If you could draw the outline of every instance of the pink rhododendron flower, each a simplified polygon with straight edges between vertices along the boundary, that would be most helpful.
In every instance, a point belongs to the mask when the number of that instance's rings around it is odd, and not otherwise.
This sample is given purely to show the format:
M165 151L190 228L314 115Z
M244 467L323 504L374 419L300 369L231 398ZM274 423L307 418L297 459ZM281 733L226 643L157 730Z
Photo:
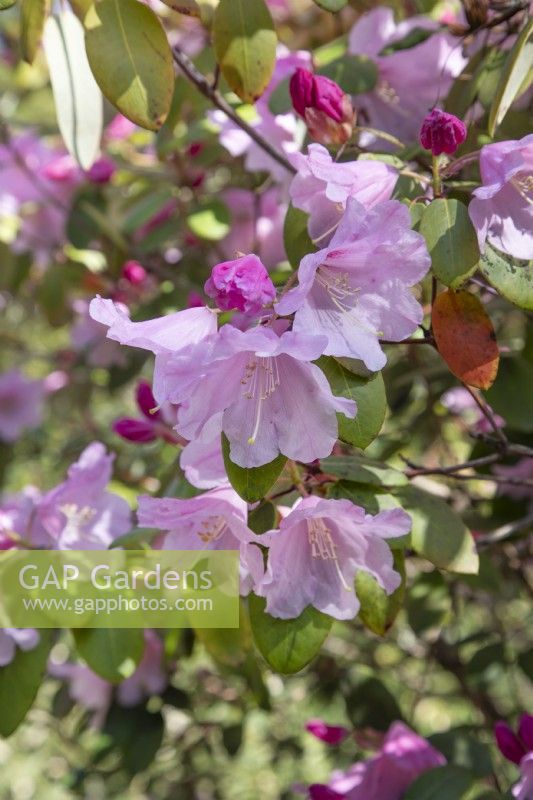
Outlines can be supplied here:
M98 184L105 184L109 182L116 171L117 168L113 160L108 157L102 157L97 160L94 163L86 173L87 178L93 183Z
M348 729L343 726L334 725L334 726L326 724L323 720L318 719L308 720L305 726L306 730L319 739L330 745L335 745L339 744L347 737L349 733Z
M108 339L105 326L91 317L89 303L84 299L78 299L73 302L72 306L76 316L70 332L71 345L73 350L83 355L90 366L108 368L112 366L124 366L127 362L125 355L116 343ZM123 304L119 304L126 314L127 308Z
M533 800L533 751L524 757L520 763L521 780L513 787L512 792L513 797L517 800Z
M354 112L350 99L336 82L324 76L314 74L309 70L299 67L292 75L289 86L293 106L296 112L305 120L310 136L323 144L344 144L350 137L353 131L354 119Z
M368 211L353 198L348 198L345 212L328 247L304 257L298 271L299 285L288 292L275 307L279 314L286 315L296 312L293 330L297 333L308 331L327 336L326 354L361 359L370 370L380 370L387 360L379 342L379 337L399 342L410 335L423 320L423 309L408 289L424 277L430 266L430 259L423 237L410 229L411 222L407 207L396 201L383 202Z
M265 267L256 255L250 253L234 260L217 264L213 268L210 278L205 282L204 290L209 297L215 299L217 306L222 310L227 311L236 309L246 314L256 315L266 306L272 303L276 296L276 291Z
M349 800L401 800L405 792L414 781L425 772L446 764L446 758L424 739L416 734L402 722L394 722L389 729L380 750L372 759L356 763L345 772L335 772L326 786L340 797ZM318 793L311 797L321 797Z
M495 474L502 478L511 478L518 479L533 480L533 458L529 457L520 458L515 464L509 466L501 465L495 465L494 470ZM522 486L512 483L500 483L498 487L498 492L516 500L531 499L533 506L533 492L531 486L526 485Z
M28 485L24 490L16 494L3 497L0 503L0 550L7 550L25 543L35 547L46 543L46 535L36 520L36 512L42 496L38 489Z
M453 387L445 392L441 398L441 402L452 414L462 416L468 424L472 424L473 430L477 433L490 433L494 430L492 426L477 404L468 390L462 387ZM505 420L500 416L492 412L495 423L501 428L505 427Z
M520 719L517 734L505 721L498 721L494 727L494 732L497 744L500 751L505 758L515 764L519 764L523 758L528 752L533 751L533 715L527 714L523 714Z
M145 381L139 381L136 390L136 399L139 410L143 413L143 418L121 417L113 423L113 430L124 439L138 443L148 443L160 438L172 443L179 443L179 438L172 431L170 426L175 423L175 411L169 406L158 406L152 392L150 384Z
M122 344L149 350L155 354L154 395L160 405L169 399L163 369L172 354L191 347L217 331L216 315L206 307L186 309L163 317L141 322L131 322L126 308L109 300L98 297L91 300L89 312L92 319L108 327L107 337Z
M0 375L0 440L7 442L15 442L25 430L33 428L39 425L42 420L44 392L43 382L38 380L30 380L17 370L12 370Z
M47 546L58 550L81 549L106 549L115 538L131 530L131 513L127 502L116 494L108 492L106 488L111 478L114 455L107 453L103 444L94 441L82 453L78 461L71 465L68 471L66 480L44 495L37 505L36 521L48 538Z
M472 199L469 205L469 214L477 231L480 248L483 253L486 241L492 246L518 259L533 259L533 133L518 141L505 141L487 145L482 148L480 156L480 171L483 185L474 190Z
M311 64L311 54L306 51L289 52L283 45L278 45L276 65L271 81L255 105L255 117L251 122L252 126L279 151L289 156L299 150L305 133L305 128L292 111L282 114L273 114L269 107L269 101L274 90L299 67L309 68ZM220 126L220 143L234 156L244 155L246 168L250 171L267 171L275 180L285 182L291 174L261 148L243 131L230 120L220 110L209 113L210 118Z
M228 480L223 458L220 432L222 425L222 414L217 414L205 425L200 435L184 447L180 455L180 466L184 472L187 479L194 487L208 489L223 486L227 486Z
M117 114L110 122L105 131L105 138L112 141L118 141L129 137L137 128L136 124L125 117L121 114Z
M51 676L68 682L68 689L71 699L86 709L97 713L93 720L93 725L97 726L102 723L104 719L111 702L113 689L113 685L92 671L88 666L78 663L65 662L60 664L52 661L48 666L48 671Z
M217 336L209 339L168 360L164 379L170 401L179 405L177 431L187 439L196 439L214 415L223 412L221 426L230 443L232 462L243 467L255 467L270 462L280 453L297 460L308 462L329 455L337 439L338 429L336 411L352 417L356 410L355 402L333 396L328 381L317 366L309 363L322 355L326 338L288 332L285 325L279 327L280 336L273 328L257 327L243 332L230 325L224 325Z
M231 227L229 233L219 244L220 250L227 259L234 258L237 252L256 252L267 269L271 269L286 258L283 237L283 230L287 204L281 195L279 187L272 187L258 194L246 189L232 187L224 191L221 196L231 213Z
M252 543L261 541L247 526L247 504L229 486L214 489L188 500L168 498L139 497L138 521L141 526L161 529L167 532L156 544L163 550L200 550L204 549L229 550L238 549L240 554L240 571L241 593L246 595L256 583L260 581L263 575L263 559L261 551Z
M39 635L37 631L33 629L25 629L5 628L0 630L0 668L8 665L15 658L17 647L23 651L28 651L34 649L39 643Z
M455 153L459 146L465 141L467 133L465 124L458 118L452 114L443 111L435 107L424 119L420 132L420 142L424 148L431 151L433 155L437 156L443 153L450 154Z
M308 148L308 156L298 152L291 160L299 172L294 178L290 187L290 195L293 205L309 214L308 228L311 238L320 241L321 247L328 243L327 236L332 234L342 215L349 197L355 198L366 208L370 208L377 204L391 198L398 175L397 171L389 165L375 160L360 159L356 161L339 163L334 161L327 149L319 144L311 144Z
M438 24L424 16L415 16L396 24L393 9L378 7L361 16L350 32L348 51L356 55L366 55L375 62L378 68L378 81L373 91L357 96L355 104L359 115L358 123L364 126L366 119L368 125L396 136L406 144L417 141L421 125L429 107L433 107L438 98L446 96L455 78L460 74L467 62L463 55L455 37L447 33L439 32ZM380 54L387 46L402 39L414 29L436 30L434 34L418 45L385 55ZM375 141L372 134L366 134L359 140L365 146ZM388 147L387 142L379 140L380 149Z
M402 536L410 531L411 517L400 508L381 512L375 516L366 514L364 509L346 500L326 500L310 495L297 503L289 515L282 519L279 530L261 538L269 548L267 568L264 579L256 589L256 593L266 598L266 611L273 616L287 619L299 616L308 605L338 619L352 619L357 615L360 605L354 587L355 577L358 571L364 571L374 576L382 588L390 595L400 584L402 577L394 570L392 553L385 539Z

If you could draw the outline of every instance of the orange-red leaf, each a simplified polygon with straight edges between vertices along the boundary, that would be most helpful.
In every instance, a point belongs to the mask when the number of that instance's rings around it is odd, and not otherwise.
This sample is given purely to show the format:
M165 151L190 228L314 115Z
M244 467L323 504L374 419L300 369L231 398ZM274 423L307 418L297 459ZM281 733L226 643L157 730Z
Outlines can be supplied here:
M477 297L465 291L456 292L449 290L438 295L433 306L432 315L433 332L439 352L454 375L468 385L482 389L488 389L493 383L497 374L499 362L499 352L493 326L481 303Z

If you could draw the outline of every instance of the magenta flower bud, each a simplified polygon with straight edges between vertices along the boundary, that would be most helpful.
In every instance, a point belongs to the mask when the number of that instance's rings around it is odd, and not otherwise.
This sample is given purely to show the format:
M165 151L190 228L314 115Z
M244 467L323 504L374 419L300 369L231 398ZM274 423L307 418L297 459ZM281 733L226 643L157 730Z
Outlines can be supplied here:
M311 136L323 144L342 144L349 138L353 130L354 118L354 112L350 99L335 82L324 76L316 75L305 69L299 67L291 78L289 88L294 109L306 122Z
M497 746L504 757L515 764L519 764L526 751L523 745L507 723L500 721L495 724L494 730Z
M322 784L314 784L309 787L309 794L310 800L342 800L345 796L344 794L340 794L327 786Z
M149 383L145 381L140 381L137 386L136 391L136 399L138 407L145 417L152 421L161 418L161 413L158 408L157 403L153 395L151 387Z
M533 715L527 714L523 714L520 719L518 733L520 739L528 751L533 751Z
M198 292L192 291L188 294L187 300L186 307L191 308L204 307L205 303L204 299Z
M147 273L143 266L138 262L134 260L130 260L124 264L122 271L122 277L134 286L139 286L144 283L147 277Z
M213 269L210 278L205 282L204 290L209 297L213 298L221 310L227 311L236 309L247 314L258 314L264 306L274 302L276 294L275 288L264 265L256 255L250 254L237 259L217 264Z
M103 156L95 162L86 173L87 176L92 183L99 184L104 184L109 182L116 170L116 166L112 160Z
M112 427L113 431L126 440L138 443L148 443L153 441L158 438L153 425L143 420L131 418L120 418L113 423Z
M314 736L324 742L330 745L338 745L346 738L349 732L344 726L332 726L319 719L314 719L307 722L305 726L306 730Z
M431 151L433 155L437 156L443 153L449 154L453 154L461 144L465 141L467 132L465 124L458 118L453 115L438 109L433 109L425 118L422 125L419 138L422 146L426 149Z

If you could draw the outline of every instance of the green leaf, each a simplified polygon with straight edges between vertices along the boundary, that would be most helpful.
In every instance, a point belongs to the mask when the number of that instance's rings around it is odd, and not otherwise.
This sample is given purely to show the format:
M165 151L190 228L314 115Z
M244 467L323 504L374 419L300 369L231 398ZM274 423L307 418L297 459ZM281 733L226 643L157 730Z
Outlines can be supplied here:
M265 612L266 601L252 594L249 597L250 621L254 640L259 650L271 668L280 674L293 674L301 670L312 661L319 651L331 628L333 620L309 605L298 618L286 620L274 618Z
M218 200L213 200L205 203L191 213L187 218L187 223L191 231L200 238L209 241L219 241L227 235L230 229L231 217L230 213L226 205L222 202Z
M339 426L339 438L343 441L362 449L366 448L378 435L384 422L386 411L386 398L384 382L381 373L377 373L369 378L361 377L346 369L335 358L322 356L316 363L324 373L328 380L334 395L354 400L357 405L357 414L355 419L350 419L341 413L337 414Z
M384 636L392 626L403 605L405 594L405 558L403 550L394 550L394 569L402 575L402 582L393 594L389 595L384 591L373 576L363 571L359 571L356 576L356 593L361 604L359 616L364 625L377 635Z
M290 77L288 77L280 82L271 93L269 98L268 105L269 109L274 115L283 114L291 111L293 107L289 89Z
M526 91L529 86L533 77L533 18L530 18L528 23L524 27L507 57L493 100L489 115L488 130L490 135L494 136L495 131L501 123L515 99Z
M136 0L98 0L90 9L85 18L87 56L94 76L104 95L121 113L142 127L157 131L162 125L170 109L174 86L174 71L172 55L164 30L158 18L151 9Z
M471 773L463 767L448 765L449 766L438 767L423 774L410 786L404 796L404 800L463 800L467 792L471 789L474 779Z
M200 17L201 11L199 6L196 0L162 0L163 3L172 9L178 12L189 16Z
M477 83L477 96L484 108L490 108L495 95L507 54L504 50L494 48L489 51L480 68Z
M103 124L103 98L91 72L85 51L83 26L73 12L66 10L56 16L48 17L44 28L43 45L48 64L59 128L66 148L83 170L91 168L99 153Z
M516 356L511 358L502 358L496 380L485 396L487 400L495 412L504 418L509 428L529 433L533 431L533 415L531 411L533 404L533 365L523 357Z
M21 7L21 21L20 40L22 56L25 61L32 64L42 37L45 22L50 10L51 0L22 0Z
M480 257L477 236L469 217L467 207L456 199L436 199L431 202L424 212L419 229L426 241L432 262L432 272L442 283L452 288L457 288L476 270Z
M231 89L245 102L253 103L263 94L272 76L276 60L276 49L277 39L271 14L264 0L220 0L215 12L212 31L215 54L222 73Z
M432 745L444 755L449 763L468 769L474 775L479 778L487 777L492 774L493 769L489 747L461 728L453 728L444 732L432 735L429 739Z
M439 631L448 619L451 612L451 597L448 587L441 574L437 570L430 573L419 573L411 585L405 604L408 622L417 637L424 638L429 633L433 639L434 631Z
M395 698L384 684L376 678L372 677L363 680L346 696L346 707L349 718L352 724L356 729L370 727L380 731L386 731L394 721L402 719L402 713Z
M142 707L126 708L114 705L107 716L104 728L104 733L111 737L113 744L120 752L122 765L130 775L134 775L146 769L153 762L162 742L164 730L163 718L160 712L153 713Z
M12 734L20 724L33 704L45 672L53 635L52 631L40 630L39 634L40 638L39 644L31 650L25 651L18 649L14 658L8 665L0 668L0 735L6 737Z
M365 56L359 56L347 54L340 58L336 59L320 69L319 73L335 81L346 94L355 95L371 91L376 85L378 78L378 71L377 66L372 60Z
M269 501L265 501L250 512L248 516L248 527L255 533L260 535L276 527L276 518L277 514L275 505Z
M350 456L331 456L320 461L321 467L323 471L349 481L379 488L388 487L400 487L408 485L408 479L403 473L383 463L360 456L354 455Z
M242 667L248 657L252 644L252 635L247 610L241 600L239 619L239 628L218 629L202 628L195 629L195 636L204 646L208 652L217 662L230 667Z
M263 499L280 475L286 462L287 458L281 454L270 463L258 467L246 469L234 464L230 458L230 444L226 436L222 433L222 448L225 468L230 482L237 493L245 500L250 503L256 502Z
M475 101L477 96L479 81L482 73L484 60L486 55L486 50L482 48L476 52L465 67L462 72L455 80L445 102L445 110L461 118L465 116L466 112Z
M336 13L343 9L348 4L348 0L314 0L315 4L321 8L332 13Z
M106 680L112 683L119 683L132 675L143 656L145 644L142 629L103 629L77 629L72 631L76 644L76 648L78 653L92 670Z
M284 243L287 257L293 269L297 269L304 256L317 250L309 235L307 226L308 218L308 214L290 204L285 217L284 226Z
M484 253L481 258L479 266L481 272L492 286L504 297L510 302L522 309L533 312L533 261L519 260L497 250L486 244Z
M16 0L0 0L0 11L9 9L10 8L16 3Z
M422 28L418 27L411 30L403 37L388 45L380 51L379 56L386 56L392 54L392 53L410 49L424 42L434 34L434 30L431 28Z
M393 493L399 504L412 516L411 546L417 553L441 569L456 573L469 574L477 574L479 567L479 559L472 534L461 519L445 501L415 486L411 485L397 490Z

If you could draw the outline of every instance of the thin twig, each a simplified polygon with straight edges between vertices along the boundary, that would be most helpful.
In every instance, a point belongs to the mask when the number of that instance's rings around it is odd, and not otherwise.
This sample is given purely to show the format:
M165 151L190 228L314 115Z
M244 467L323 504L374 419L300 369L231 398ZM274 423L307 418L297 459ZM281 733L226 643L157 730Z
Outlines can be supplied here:
M269 155L289 172L295 175L297 171L291 163L250 125L240 117L215 87L210 84L203 74L199 72L193 63L177 46L172 49L174 60L186 76L206 98L210 100L216 108L222 111L238 126L247 133L249 137Z
M465 388L474 400L481 412L492 428L495 436L502 448L507 449L509 442L506 436L503 432L498 424L490 407L483 398L474 391L474 389L465 383L463 383L464 388Z
M488 533L478 535L475 543L479 546L486 546L506 540L528 528L533 526L533 512L523 518L506 524Z

